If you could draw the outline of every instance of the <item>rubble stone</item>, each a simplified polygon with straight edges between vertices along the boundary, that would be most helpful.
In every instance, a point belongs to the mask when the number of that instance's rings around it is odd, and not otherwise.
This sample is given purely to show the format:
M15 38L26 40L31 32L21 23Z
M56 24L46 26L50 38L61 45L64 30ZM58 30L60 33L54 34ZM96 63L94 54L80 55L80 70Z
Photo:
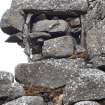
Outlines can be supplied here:
M0 85L4 85L3 84L5 85L10 84L14 82L14 78L13 74L8 72L2 71L0 71Z
M40 60L44 59L42 58L44 57L40 54L33 54L32 61L34 62Z
M74 49L73 40L71 36L65 36L57 38L56 38L45 41L43 46L42 49L42 53L44 57L52 57L56 58L59 57L57 58L63 57L67 57L72 55L74 51Z
M11 100L13 100L19 97L24 96L24 92L25 93L23 88L20 84L16 83L12 83L11 85L7 84L8 85L1 85L0 83L0 103L2 104L7 102Z
M3 31L4 32L11 35L12 34L16 34L18 32L22 31L24 22L24 18L18 11L10 10L10 9L6 11L3 16L1 20L0 27L1 25L1 28Z
M66 32L67 28L68 30L68 26L67 22L66 22L63 20L48 20L47 19L39 21L33 25L32 33L33 32L39 32L37 31L42 32L48 32L53 33L62 32Z

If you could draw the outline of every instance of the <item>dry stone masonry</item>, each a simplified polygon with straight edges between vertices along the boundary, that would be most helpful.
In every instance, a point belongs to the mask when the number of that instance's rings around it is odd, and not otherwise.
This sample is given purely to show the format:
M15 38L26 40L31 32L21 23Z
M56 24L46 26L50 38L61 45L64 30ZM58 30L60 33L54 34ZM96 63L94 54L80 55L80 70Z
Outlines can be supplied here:
M103 0L12 0L11 7L6 11L2 17L0 25L3 32L9 35L6 42L11 43L17 43L20 47L24 49L24 53L25 53L28 59L28 63L22 63L17 65L15 69L15 76L8 72L0 71L0 105L105 105L105 1Z

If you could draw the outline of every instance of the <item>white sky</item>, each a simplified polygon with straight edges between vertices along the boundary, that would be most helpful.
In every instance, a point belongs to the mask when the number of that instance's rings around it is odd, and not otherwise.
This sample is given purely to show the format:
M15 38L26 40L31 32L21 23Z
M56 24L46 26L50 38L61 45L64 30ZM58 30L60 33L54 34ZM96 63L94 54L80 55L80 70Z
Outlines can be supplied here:
M17 64L22 63L23 63L27 62L27 58L25 54L24 53L22 48L16 44L14 44L6 43L5 41L8 37L8 35L2 32L0 28L0 72L1 70L10 72L14 73L14 70ZM1 18L4 12L9 8L10 8L11 2L13 0L0 0L0 21L1 19Z

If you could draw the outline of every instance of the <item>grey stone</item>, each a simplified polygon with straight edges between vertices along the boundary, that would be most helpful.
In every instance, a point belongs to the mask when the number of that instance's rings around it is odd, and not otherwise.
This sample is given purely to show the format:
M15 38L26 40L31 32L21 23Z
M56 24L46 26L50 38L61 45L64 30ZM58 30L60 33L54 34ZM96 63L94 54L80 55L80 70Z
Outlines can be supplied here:
M40 1L38 0L39 1L35 0L22 0L24 1L17 0L13 0L11 6L11 8L16 9L32 10L40 10L38 11L43 10L51 10L51 11L50 13L54 11L68 11L69 13L73 13L73 12L78 14L85 13L87 11L88 5L87 0L57 0L59 1L53 0L43 0L45 1L41 0Z
M87 38L86 36L87 49L89 50L89 54L94 54L92 55L100 54L105 52L105 1L103 0L93 0L95 1L90 1L89 4L89 9L86 15L82 17L84 18L84 20L82 24L85 24L85 31Z
M51 38L51 35L49 33L41 32L33 32L29 34L30 38L32 39L36 39L40 38L47 39ZM39 27L42 29L44 27Z
M64 92L64 103L67 105L69 104L67 103L72 103L80 101L93 100L97 100L104 99L105 97L105 72L101 71L97 69L93 69L90 68L86 69L75 69L75 71L72 75L72 73L68 73L70 74L69 79L70 80L67 80L66 86Z
M44 102L42 98L38 96L24 96L22 97L17 99L9 102L5 104L2 105L44 105Z
M76 45L76 53L78 54L86 51L86 49L79 45Z
M104 28L103 30L104 26L102 24L103 28L97 28L97 25L95 26L90 30L87 32L86 42L87 44L87 48L90 55L90 56L97 55L102 55L100 54L105 53L105 43L104 39L105 41Z
M66 21L62 20L48 20L47 19L39 21L33 25L33 26L32 32L38 32L36 31L43 32L48 32L52 33L61 32L66 32L67 28L68 30L68 25Z
M11 35L12 34L17 34L15 33L19 32L23 30L24 18L20 13L20 12L14 10L10 10L10 9L6 11L3 16L1 20L1 25L0 23L1 28L3 31L4 32Z
M40 60L44 59L42 58L44 57L40 54L33 54L32 59L33 62Z
M60 37L52 39L45 41L43 46L42 49L42 53L44 57L52 57L56 58L59 57L57 58L64 57L68 57L72 55L74 51L74 49L73 40L71 36L63 36L61 37Z
M3 85L7 85L10 84L14 82L14 78L13 74L5 71L0 71L0 85L5 84Z
M17 83L14 83L10 85L1 85L0 92L0 97L8 97L10 99L15 99L16 98L24 95L24 90L22 86Z
M0 85L0 103L2 103L2 104L7 102L11 100L13 100L19 97L24 96L25 93L23 88L22 85L21 85L17 83L12 83L10 86L9 84L7 85L2 84L4 85Z
M22 33L20 32L15 34L14 34L10 36L9 37L6 41L6 42L10 43L14 43L19 42L17 43L22 42L23 37L22 39Z
M9 100L12 100L17 98L20 97L24 96L25 92L23 86L20 84L16 82L15 84L14 82L9 90Z
M80 102L79 102L73 105L101 105L97 102L93 101L82 101Z
M21 64L17 65L16 69L15 70L15 77L16 81L18 81L20 83L28 85L26 84L32 84L36 86L41 86L45 87L54 88L62 86L64 86L66 82L65 83L65 78L67 78L68 73L66 73L68 70L72 72L76 71L73 69L76 68L80 68L84 66L84 61L81 59L75 59L77 60L73 59L49 59L45 60L37 61L31 64Z
M86 21L86 27L87 25L86 30L87 30L91 29L96 23L104 19L105 17L105 1L103 0L92 0L94 1L90 1L89 4L89 8L85 18L86 18L85 23Z

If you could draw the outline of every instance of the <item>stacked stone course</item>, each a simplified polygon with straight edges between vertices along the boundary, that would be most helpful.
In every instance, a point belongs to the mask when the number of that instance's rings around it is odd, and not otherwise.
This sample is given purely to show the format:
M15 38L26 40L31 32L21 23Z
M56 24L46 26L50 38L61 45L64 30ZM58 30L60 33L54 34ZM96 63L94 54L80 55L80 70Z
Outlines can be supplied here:
M105 0L12 0L11 7L4 14L1 20L1 24L0 25L3 32L8 34L9 36L6 42L11 43L16 43L24 49L24 51L28 58L28 63L18 64L15 69L15 77L10 73L3 71L0 72L0 105L46 105L44 104L51 105L105 105L105 44L105 34L104 30L105 26ZM14 77L15 79L16 82L14 82Z

